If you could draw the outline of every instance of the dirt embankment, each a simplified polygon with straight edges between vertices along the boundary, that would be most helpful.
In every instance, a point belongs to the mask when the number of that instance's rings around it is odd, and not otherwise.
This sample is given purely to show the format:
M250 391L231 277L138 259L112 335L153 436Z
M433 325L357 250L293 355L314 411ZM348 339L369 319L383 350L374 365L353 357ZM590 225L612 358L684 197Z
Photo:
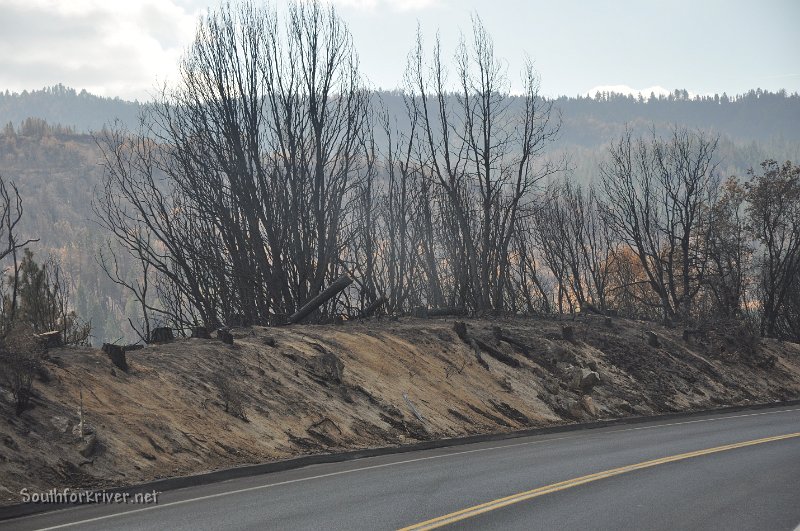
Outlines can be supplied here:
M595 316L571 321L536 319L468 320L465 327L454 327L454 320L377 320L333 326L236 329L233 347L216 340L189 339L127 352L128 373L114 367L105 354L95 349L60 349L51 351L35 387L34 407L17 418L7 389L0 394L0 503L16 503L21 488L86 487L113 486L313 453L402 444L423 440L625 416L716 407L722 405L800 398L800 345L712 331L683 338L680 330L669 330L653 324ZM78 437L80 394L89 435Z

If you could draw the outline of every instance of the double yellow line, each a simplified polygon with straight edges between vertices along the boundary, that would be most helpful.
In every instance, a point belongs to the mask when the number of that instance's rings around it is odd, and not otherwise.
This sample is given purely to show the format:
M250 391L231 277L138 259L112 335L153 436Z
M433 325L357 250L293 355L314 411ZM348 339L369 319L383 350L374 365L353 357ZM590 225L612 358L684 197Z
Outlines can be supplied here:
M669 456L587 475L556 483L519 493L467 508L403 528L399 531L418 531L434 529L514 504L555 492L633 471L691 458L765 443L800 437L800 432L741 442Z

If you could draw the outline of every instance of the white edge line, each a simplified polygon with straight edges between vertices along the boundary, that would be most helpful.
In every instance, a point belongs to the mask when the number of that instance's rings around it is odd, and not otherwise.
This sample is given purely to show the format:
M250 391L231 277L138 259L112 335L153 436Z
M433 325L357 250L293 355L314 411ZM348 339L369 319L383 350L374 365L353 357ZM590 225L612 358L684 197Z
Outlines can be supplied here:
M554 441L578 438L574 435L537 440L463 451L380 464L283 481L269 484L228 491L136 509L101 516L39 529L39 531L46 531L65 528L148 511L221 497L306 481L371 470L429 460L516 447L538 444ZM800 407L784 410L736 415L639 427L627 428L609 431L596 435L603 436L621 432L642 430L722 420L800 411ZM59 513L57 512L43 513L13 519L7 522L19 521L29 518L41 517ZM800 526L793 531L800 531Z

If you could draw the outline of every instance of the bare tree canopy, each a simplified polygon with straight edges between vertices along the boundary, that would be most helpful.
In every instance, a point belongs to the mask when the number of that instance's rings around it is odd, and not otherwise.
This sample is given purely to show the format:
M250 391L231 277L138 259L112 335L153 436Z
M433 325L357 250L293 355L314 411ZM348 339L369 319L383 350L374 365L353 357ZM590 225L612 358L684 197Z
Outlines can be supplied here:
M95 205L99 219L157 279L158 302L145 301L145 308L183 327L199 320L212 326L221 323L267 323L273 314L289 314L337 275L347 197L363 171L363 140L367 127L368 96L358 72L358 60L348 31L334 11L318 2L291 4L286 18L280 21L273 6L259 7L248 2L238 6L224 5L201 19L195 41L180 64L181 80L176 88L167 89L142 118L142 129L136 136L116 128L101 139L107 170L105 193Z

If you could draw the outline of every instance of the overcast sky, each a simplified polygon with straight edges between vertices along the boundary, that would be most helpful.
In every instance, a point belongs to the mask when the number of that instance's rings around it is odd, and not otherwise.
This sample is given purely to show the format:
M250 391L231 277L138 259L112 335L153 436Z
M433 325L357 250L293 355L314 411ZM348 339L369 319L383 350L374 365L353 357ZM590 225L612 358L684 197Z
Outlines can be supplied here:
M478 13L494 39L497 53L508 61L510 79L516 83L525 52L532 57L542 79L542 92L548 95L592 93L599 87L617 87L617 91L685 88L691 93L741 93L756 87L800 93L800 0L668 0L607 1L351 0L333 0L350 28L361 59L362 71L376 88L397 88L418 21L429 43L438 28L446 51L454 48L460 30L469 30L471 13ZM145 99L158 81L169 80L186 45L191 41L198 15L217 3L201 0L0 0L0 90L37 89L59 83L105 96Z

